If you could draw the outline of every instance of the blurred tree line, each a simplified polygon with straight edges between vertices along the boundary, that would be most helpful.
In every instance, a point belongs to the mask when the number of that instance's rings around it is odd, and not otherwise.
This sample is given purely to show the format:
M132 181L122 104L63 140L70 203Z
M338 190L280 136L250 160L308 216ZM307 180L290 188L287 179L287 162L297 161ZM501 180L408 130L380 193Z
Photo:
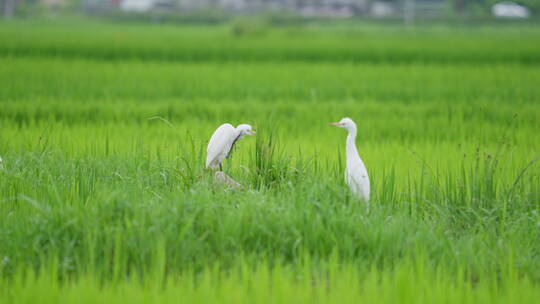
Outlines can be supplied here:
M178 12L186 11L186 7L195 7L200 10L206 7L214 10L240 3L245 5L254 4L262 5L260 7L286 7L299 9L303 7L312 6L331 6L348 5L357 8L362 8L355 10L356 15L365 15L371 4L377 2L382 2L393 6L401 10L407 2L414 2L418 4L440 3L444 3L448 10L459 15L489 15L492 4L506 0L138 0L141 1L152 1L155 3L167 3L168 5L164 7L171 11ZM33 15L37 15L41 13L77 13L87 11L87 7L100 7L99 11L110 10L118 10L122 1L131 1L129 0L0 0L0 8L4 17ZM519 0L514 2L528 7L533 15L540 12L540 0ZM418 5L414 7L422 7Z

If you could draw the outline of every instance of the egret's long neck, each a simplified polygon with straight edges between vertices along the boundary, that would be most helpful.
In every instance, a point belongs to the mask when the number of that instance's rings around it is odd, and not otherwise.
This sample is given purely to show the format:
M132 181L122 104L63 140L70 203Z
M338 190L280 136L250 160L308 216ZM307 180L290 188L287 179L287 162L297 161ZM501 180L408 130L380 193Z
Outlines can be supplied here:
M356 145L356 140L357 132L356 128L351 128L353 129L349 130L348 135L346 141L346 146L347 160L353 160L350 158L355 158L355 159L359 157Z
M242 139L241 130L240 131L237 127L235 130L234 139L232 143L231 147L235 145L234 144L239 140Z
M234 137L237 138L241 136L241 130L237 128L235 128L235 132Z

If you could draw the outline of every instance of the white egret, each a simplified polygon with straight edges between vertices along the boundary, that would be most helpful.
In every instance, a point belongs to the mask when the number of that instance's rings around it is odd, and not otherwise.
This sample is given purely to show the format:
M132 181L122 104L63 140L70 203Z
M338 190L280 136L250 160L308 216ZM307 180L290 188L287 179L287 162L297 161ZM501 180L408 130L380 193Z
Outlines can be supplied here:
M229 158L235 143L247 135L253 135L257 133L252 130L251 126L247 124L238 125L235 129L230 123L226 123L218 127L211 137L207 149L206 167L213 169L219 167L222 172L222 162L225 158Z
M343 118L341 121L330 124L348 130L348 135L346 141L346 170L345 175L346 181L353 193L368 203L370 195L370 184L367 170L363 162L358 153L356 143L357 127L353 120L349 118Z

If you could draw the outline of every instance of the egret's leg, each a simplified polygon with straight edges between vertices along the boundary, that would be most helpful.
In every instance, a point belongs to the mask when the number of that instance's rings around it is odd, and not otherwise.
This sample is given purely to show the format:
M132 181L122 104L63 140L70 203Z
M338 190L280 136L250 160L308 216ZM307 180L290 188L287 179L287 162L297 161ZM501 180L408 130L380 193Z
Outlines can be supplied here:
M221 162L219 165L220 171L223 171Z

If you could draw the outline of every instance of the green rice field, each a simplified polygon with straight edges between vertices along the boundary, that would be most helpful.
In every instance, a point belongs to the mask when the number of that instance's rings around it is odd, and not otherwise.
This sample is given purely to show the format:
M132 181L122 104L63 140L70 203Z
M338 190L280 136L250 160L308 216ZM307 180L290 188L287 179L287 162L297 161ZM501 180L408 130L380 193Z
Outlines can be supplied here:
M0 23L0 217L0 303L390 303L535 303L540 297L540 28L533 25L502 24L478 27L429 25L408 28L352 22L331 22L284 26L260 25L239 31L236 24L208 25L159 25L98 23L86 20L17 20ZM244 186L244 191L217 186L204 168L206 145L214 130L223 122L252 124L258 134L239 141L231 159L224 162L224 171ZM346 132L327 124L350 116L358 125L357 145L371 177L372 197L369 205L352 196L344 179Z

